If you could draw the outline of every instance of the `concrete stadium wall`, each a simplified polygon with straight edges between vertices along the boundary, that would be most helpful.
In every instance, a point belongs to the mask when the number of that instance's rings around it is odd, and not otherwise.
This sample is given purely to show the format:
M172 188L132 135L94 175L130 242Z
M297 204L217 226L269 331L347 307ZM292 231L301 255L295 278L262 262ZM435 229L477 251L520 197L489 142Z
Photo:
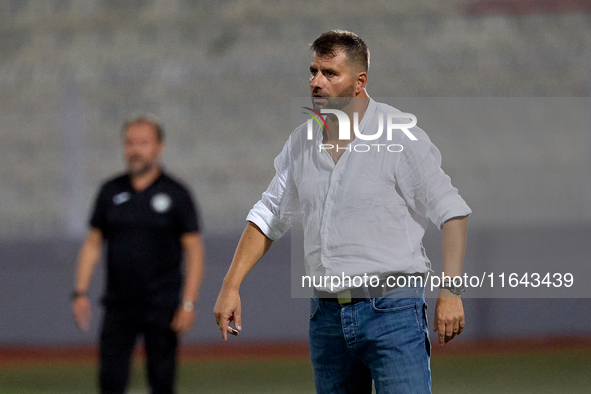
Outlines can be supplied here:
M0 238L6 239L84 236L89 207L99 181L122 169L119 129L123 121L134 113L152 112L160 117L170 134L164 164L194 187L204 214L205 228L214 233L233 232L274 175L271 164L289 133L289 107L291 98L308 96L309 45L319 33L336 27L357 31L367 42L373 55L368 90L373 97L518 96L588 96L591 88L591 14L577 12L474 16L466 13L467 2L457 0L439 1L356 2L328 1L214 1L160 0L10 1L0 1L0 139ZM445 166L453 179L469 184L483 178L483 165L490 174L524 166L524 159L517 155L492 155L485 163L477 152L497 150L508 142L505 135L491 137L474 130L468 147L457 144L459 135L432 136L441 147ZM489 211L478 217L479 224L510 225L523 222L557 220L556 215L546 217L547 201L521 198L525 194L537 194L538 181L523 183L519 172L505 171L503 178L518 192L506 194L504 203L513 207L511 215L501 216ZM590 143L571 133L569 162L550 160L526 161L537 175L563 180L565 173L578 174L589 169ZM590 220L591 205L588 190L565 185L570 190L552 199L572 198L577 212L562 220ZM509 141L517 149L538 149L541 157L551 151L552 135L546 131L531 145L528 135ZM500 200L497 193L462 190L471 204L486 207Z

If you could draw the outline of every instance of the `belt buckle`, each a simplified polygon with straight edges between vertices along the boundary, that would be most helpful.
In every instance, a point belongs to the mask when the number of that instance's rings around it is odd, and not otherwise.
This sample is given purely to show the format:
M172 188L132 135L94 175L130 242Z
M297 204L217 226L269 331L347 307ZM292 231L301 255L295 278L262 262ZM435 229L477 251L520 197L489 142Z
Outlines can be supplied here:
M340 304L344 304L351 303L352 299L351 292L350 290L344 290L338 293L337 292L338 303Z

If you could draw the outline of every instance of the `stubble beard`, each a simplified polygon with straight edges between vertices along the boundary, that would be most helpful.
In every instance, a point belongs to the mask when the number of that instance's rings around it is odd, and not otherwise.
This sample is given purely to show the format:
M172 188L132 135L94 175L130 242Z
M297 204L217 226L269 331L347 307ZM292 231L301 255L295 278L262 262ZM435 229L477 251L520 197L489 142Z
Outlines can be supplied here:
M127 165L128 171L131 176L138 177L144 175L154 168L155 164L156 163L141 163L138 165L134 165L134 162L128 161Z
M316 104L314 101L312 102L314 110L319 111L322 109L331 109L342 110L346 108L351 102L354 98L355 94L355 89L353 83L340 92L338 92L336 96L326 97L322 97L327 99L326 104Z

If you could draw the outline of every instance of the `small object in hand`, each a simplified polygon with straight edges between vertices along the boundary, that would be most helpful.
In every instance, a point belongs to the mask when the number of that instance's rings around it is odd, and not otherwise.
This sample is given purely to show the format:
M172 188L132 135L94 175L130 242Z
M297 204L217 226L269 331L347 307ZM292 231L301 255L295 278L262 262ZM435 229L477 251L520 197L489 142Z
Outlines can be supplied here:
M240 335L239 334L239 331L234 328L230 326L228 326L231 330L230 334L236 336Z

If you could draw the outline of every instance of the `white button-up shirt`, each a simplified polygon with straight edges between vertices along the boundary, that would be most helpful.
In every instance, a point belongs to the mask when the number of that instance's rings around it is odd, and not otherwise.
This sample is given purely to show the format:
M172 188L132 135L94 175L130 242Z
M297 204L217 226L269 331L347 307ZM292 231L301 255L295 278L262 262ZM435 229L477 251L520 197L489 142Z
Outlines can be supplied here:
M424 273L430 270L430 263L422 246L422 241L429 219L440 228L445 221L454 217L470 215L471 210L441 168L441 156L424 131L417 127L409 129L418 140L413 141L400 130L393 130L392 140L388 140L386 131L375 141L360 140L357 136L348 146L336 164L328 152L320 147L322 143L322 130L315 124L312 141L307 139L307 124L303 124L293 131L275 162L276 174L265 192L249 213L246 219L257 225L266 236L273 240L280 238L291 227L292 211L299 210L304 232L304 250L307 275L320 277L333 276L383 276L393 273ZM360 132L365 135L375 134L381 116L385 128L387 113L401 113L397 109L371 99L359 125ZM334 288L318 286L319 290L340 291L349 286Z

